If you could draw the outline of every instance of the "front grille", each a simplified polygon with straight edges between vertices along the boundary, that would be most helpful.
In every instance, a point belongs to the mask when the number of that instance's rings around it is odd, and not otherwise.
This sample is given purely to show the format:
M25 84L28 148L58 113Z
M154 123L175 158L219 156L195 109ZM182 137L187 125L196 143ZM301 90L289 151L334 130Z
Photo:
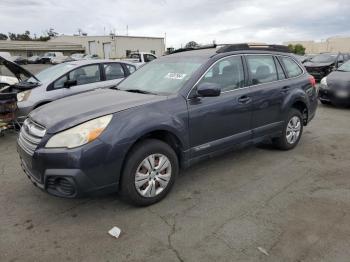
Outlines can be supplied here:
M24 121L24 122L19 135L18 142L19 146L28 154L32 156L34 153L43 136L44 136L46 132L45 128L36 123L28 118Z

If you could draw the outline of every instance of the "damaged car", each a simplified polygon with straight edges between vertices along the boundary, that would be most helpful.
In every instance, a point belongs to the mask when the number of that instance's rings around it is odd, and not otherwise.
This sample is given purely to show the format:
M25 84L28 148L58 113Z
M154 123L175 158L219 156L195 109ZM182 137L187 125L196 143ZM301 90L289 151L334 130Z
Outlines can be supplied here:
M18 93L27 91L35 86L29 84L25 85L20 85L17 83L24 81L33 75L28 71L15 63L0 56L0 74L6 74L0 76L0 134L3 134L4 131L11 128L15 128L16 126L17 97Z
M304 63L304 65L309 74L313 75L318 82L320 80L336 69L348 60L348 56L344 54L340 53L323 53L318 55L317 55L312 58L308 61Z

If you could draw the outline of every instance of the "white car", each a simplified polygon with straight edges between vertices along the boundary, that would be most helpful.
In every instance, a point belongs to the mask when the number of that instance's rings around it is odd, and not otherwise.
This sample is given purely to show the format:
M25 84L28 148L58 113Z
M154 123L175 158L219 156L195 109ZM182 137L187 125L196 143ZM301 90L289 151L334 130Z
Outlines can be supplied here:
M138 68L146 63L150 62L158 58L154 54L145 52L132 52L126 59L122 59L122 61L124 61L132 63Z

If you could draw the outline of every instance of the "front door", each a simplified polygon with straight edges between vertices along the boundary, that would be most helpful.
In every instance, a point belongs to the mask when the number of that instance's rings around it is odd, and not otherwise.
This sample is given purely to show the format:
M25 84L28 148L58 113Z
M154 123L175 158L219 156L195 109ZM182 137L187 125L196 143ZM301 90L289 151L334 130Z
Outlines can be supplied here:
M233 56L219 60L211 68L202 78L198 84L205 82L217 83L221 88L221 94L217 97L197 97L188 99L189 121L191 152L191 157L195 157L232 146L233 145L251 139L252 134L250 128L252 114L251 109L251 100L249 88L245 86L245 77L242 60L242 56Z
M102 80L101 82L102 75L100 69L100 65L98 64L94 64L92 65L88 65L81 67L78 68L70 72L68 75L70 81L76 81L76 85L72 86L68 88L65 88L65 96L75 95L76 94L90 91L95 89L102 88L105 84Z

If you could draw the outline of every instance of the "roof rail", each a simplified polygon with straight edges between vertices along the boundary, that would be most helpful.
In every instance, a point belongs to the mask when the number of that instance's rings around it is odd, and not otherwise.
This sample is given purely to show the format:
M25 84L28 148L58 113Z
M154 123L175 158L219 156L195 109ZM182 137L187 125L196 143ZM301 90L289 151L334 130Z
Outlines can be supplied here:
M170 54L183 52L196 50L206 49L215 48L218 46L215 44L212 44L208 45L204 45L195 47L183 48L177 49L172 52L170 52L172 53Z
M282 45L278 45L258 44L254 44L243 43L239 44L226 44L224 45L215 52L220 53L222 53L235 51L248 50L258 50L284 52L291 53L291 52L288 47L288 46Z

